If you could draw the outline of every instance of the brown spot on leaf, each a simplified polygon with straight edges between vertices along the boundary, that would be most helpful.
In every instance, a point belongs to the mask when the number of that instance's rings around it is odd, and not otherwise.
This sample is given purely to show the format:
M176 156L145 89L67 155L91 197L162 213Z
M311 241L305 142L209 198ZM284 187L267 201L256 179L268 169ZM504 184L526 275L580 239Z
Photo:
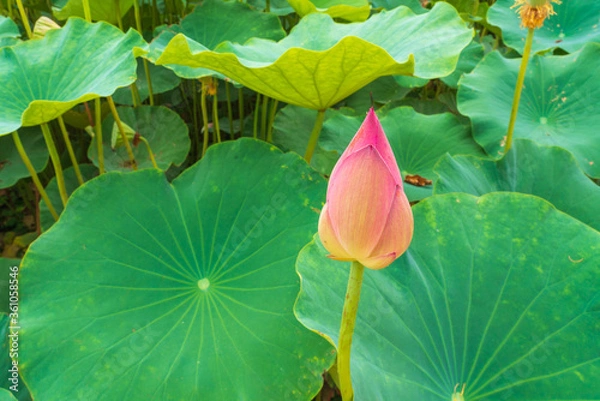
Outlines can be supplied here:
M419 187L430 185L432 184L432 181L418 175L406 175L404 181L412 185L417 186L421 186Z

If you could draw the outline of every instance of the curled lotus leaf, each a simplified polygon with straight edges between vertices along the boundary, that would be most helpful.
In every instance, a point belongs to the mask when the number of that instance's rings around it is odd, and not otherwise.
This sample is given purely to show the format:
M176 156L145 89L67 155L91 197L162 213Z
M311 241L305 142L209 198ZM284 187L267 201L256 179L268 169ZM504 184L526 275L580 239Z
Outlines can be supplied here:
M49 31L43 39L24 42L14 46L0 49L0 102L3 106L0 110L0 135L4 135L24 126L31 126L47 122L59 116L79 103L102 96L112 95L117 88L131 84L136 78L136 54L142 53L147 45L139 33L133 29L125 33L105 22L90 23L78 18L68 19L64 28Z
M286 38L278 42L262 39L252 39L243 45L225 42L213 50L181 34L176 35L168 44L162 54L157 60L157 64L177 64L197 68L202 67L214 70L258 92L287 103L318 110L330 107L379 77L387 75L412 75L424 78L434 78L448 75L454 71L460 52L470 43L473 33L460 18L453 7L445 3L439 3L428 13L416 16L408 7L399 7L390 11L383 11L362 23L344 24L334 22L328 15L316 13L305 16Z

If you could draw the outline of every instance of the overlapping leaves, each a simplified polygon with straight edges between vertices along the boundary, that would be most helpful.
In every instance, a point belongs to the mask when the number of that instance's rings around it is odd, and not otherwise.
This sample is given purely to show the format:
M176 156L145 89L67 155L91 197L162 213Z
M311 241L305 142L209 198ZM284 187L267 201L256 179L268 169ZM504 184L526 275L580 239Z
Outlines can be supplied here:
M249 138L212 147L202 160L169 184L163 174L154 168L126 174L118 172L107 173L85 184L73 194L59 221L30 247L21 267L21 371L35 398L47 400L131 399L162 400L203 399L267 399L308 400L316 394L322 383L321 374L334 362L330 344L298 323L291 309L300 286L293 266L297 254L315 230L326 183L297 155L283 154L272 146Z
M401 393L406 399L426 401L447 401L465 385L464 400L484 401L548 399L575 400L600 398L600 389L593 380L600 372L598 332L600 328L600 275L600 233L553 208L549 203L533 196L511 193L493 193L478 198L465 194L450 194L428 198L414 207L415 234L408 252L386 269L378 271L366 270L354 337L351 366L355 400L393 400ZM300 321L336 343L349 269L347 264L328 259L324 247L312 242L299 255L296 267L302 279L302 289L295 309Z
M440 2L430 12L417 16L409 8L401 7L374 15L364 23L346 24L335 23L328 15L315 13L304 17L286 38L277 43L262 39L253 39L244 45L225 42L213 50L179 33L171 40L158 60L156 64L177 64L196 68L200 67L212 69L254 90L284 102L318 110L328 108L380 76L397 74L414 75L425 78L433 78L448 75L454 70L461 50L470 42L472 34L451 6Z

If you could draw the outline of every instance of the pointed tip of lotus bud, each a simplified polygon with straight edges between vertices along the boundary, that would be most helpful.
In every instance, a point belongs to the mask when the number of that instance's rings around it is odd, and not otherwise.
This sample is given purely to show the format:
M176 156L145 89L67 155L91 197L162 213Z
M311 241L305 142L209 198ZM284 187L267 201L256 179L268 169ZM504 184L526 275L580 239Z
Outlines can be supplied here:
M373 107L371 107L367 113L367 115L361 126L348 146L340 158L336 166L351 154L355 153L368 146L372 146L378 152L392 174L397 185L403 186L402 180L393 151Z

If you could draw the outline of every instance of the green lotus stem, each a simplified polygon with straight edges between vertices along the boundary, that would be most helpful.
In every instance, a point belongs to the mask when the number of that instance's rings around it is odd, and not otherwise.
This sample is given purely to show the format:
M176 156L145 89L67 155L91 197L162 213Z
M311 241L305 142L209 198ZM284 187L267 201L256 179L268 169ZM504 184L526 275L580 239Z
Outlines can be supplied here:
M152 0L152 31L153 33L157 25L157 21L156 14L158 13L157 0Z
M145 73L147 79L148 91L148 95L149 103L152 107L154 104L154 99L152 85L149 68L148 62L146 59L142 59L143 64Z
M116 14L117 24L120 30L123 31L123 26L121 14L120 5L120 0L114 0L115 2L115 6Z
M202 158L206 152L208 145L208 137L209 133L208 122L208 114L206 102L206 95L207 89L206 84L202 81L201 96L201 109L203 121L203 137Z
M92 22L91 9L89 4L89 0L84 0L82 1L84 12L85 20L88 22Z
M150 73L148 63L146 59L142 59L144 69L147 81L149 99L149 103L152 107L154 105L154 101L152 85ZM143 35L141 19L139 6L139 2L137 0L133 2L134 4L134 13L135 17L136 27L141 36Z
M269 97L265 95L263 95L263 103L261 113L261 139L266 140L267 125L267 121L268 107Z
M29 22L28 18L23 5L22 0L17 0L17 6L22 22L27 34L29 40L30 39L31 39L33 35ZM9 3L10 5L10 0Z
M219 121L218 116L218 101L216 92L213 98L213 125L216 135L217 139L217 143L221 143L221 138Z
M14 20L13 12L12 1L13 0L8 0L7 4L8 10L8 14L9 18Z
M58 121L62 135L66 145L68 153L70 158L78 181L80 185L83 185L84 181L80 170L78 162L76 157L63 119L62 116L58 116Z
M260 93L257 93L256 103L254 112L253 127L253 138L257 139L258 137L258 119L260 104Z
M193 92L192 101L194 128L196 148L196 158L200 153L201 149L200 148L200 133L198 121L198 93L196 81L192 79L192 90Z
M52 204L36 172L34 167L26 153L19 136L17 131L12 132L12 137L16 148L32 179L40 195L46 204L49 210L55 221L58 220L58 214Z
M270 12L270 0L266 0L266 6L264 11L266 12Z
M229 123L229 131L230 137L232 140L234 135L233 132L233 114L231 100L230 90L230 86L229 82L225 81L225 87L227 103L227 107Z
M68 199L68 195L66 189L62 168L59 156L49 127L47 123L42 123L41 126L42 131L53 165L58 186L59 193L64 207L66 204Z
M138 90L135 82L133 82L130 86L132 98L132 104L134 108L137 108L140 104L141 103L140 100L139 92Z
M314 153L319 137L323 125L325 114L325 110L318 110L317 118L310 136L306 151L304 157L307 162L310 163Z
M111 96L108 96L107 99L111 112L114 118L126 148L131 164L133 171L137 170L137 163L130 144L129 143L126 133L121 120L117 111L113 100Z
M274 100L271 105L268 128L267 136L267 140L270 144L271 143L273 142L272 137L274 121L279 101L274 99L272 100Z
M529 60L534 34L534 28L529 28L525 44L523 55L515 89L509 124L504 153L505 154L509 151L512 145L513 136L521 95L523 85L526 71Z
M244 124L244 107L243 92L243 88L239 88L238 91L238 108L240 124L240 137L243 136Z
M343 401L352 401L353 397L353 390L351 380L350 366L351 346L360 297L362 283L364 270L364 266L358 261L352 262L346 295L344 303L338 343L337 358L337 369L341 393Z
M154 168L159 169L159 168L155 159L154 153L152 151L149 142L145 138L140 135L139 138L141 141L145 143L148 152L152 163L154 167Z
M105 172L104 165L104 153L102 137L102 118L101 99L97 98L95 101L95 130L97 145L97 149L99 169L99 174L103 174Z

